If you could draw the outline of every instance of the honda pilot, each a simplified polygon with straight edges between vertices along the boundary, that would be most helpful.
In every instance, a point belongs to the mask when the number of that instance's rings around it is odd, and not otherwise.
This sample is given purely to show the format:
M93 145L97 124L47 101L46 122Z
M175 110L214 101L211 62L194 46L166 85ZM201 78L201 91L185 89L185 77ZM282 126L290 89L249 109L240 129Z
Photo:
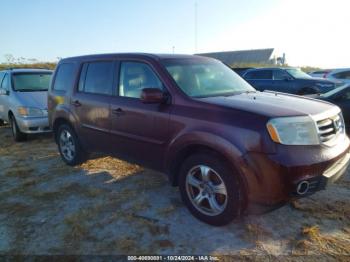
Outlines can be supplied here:
M287 94L257 91L228 67L219 61L210 58L187 55L121 54L106 54L75 57L62 59L55 70L48 97L49 121L63 161L69 165L77 165L88 159L88 152L103 152L166 173L173 186L179 186L182 200L196 218L213 225L225 225L240 215L271 209L298 197L304 197L326 188L328 184L340 178L344 173L349 163L349 140L346 135L342 113L338 107L329 103Z

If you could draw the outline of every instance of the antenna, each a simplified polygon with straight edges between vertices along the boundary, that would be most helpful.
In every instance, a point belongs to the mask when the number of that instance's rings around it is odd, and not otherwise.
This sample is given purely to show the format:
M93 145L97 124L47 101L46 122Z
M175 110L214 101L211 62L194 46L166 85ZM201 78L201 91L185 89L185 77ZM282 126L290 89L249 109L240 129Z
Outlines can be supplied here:
M197 19L198 21L198 5L196 0L195 3L195 53L197 53L198 41L198 24L196 23L198 23Z

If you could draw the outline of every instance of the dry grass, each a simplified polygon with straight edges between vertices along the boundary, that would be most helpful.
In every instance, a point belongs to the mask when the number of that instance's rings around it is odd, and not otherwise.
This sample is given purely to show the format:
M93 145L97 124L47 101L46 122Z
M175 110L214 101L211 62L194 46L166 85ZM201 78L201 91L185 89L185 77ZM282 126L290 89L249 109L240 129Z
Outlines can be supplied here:
M99 188L95 188L90 186L84 186L78 183L74 182L72 182L56 189L49 191L34 191L30 192L30 196L36 199L36 200L45 201L53 201L57 199L60 199L74 195L82 195L89 198L93 198L98 196L103 193L103 189Z
M268 238L272 237L272 233L268 231L263 227L259 224L248 223L246 224L245 225L245 233L243 237L247 240L256 244L257 244L261 241L265 240Z
M161 248L173 248L174 246L173 242L167 239L163 239L161 240L157 240L153 242L154 245Z
M333 201L335 200L327 201L329 200L323 201L315 201L310 198L308 199L304 199L301 201L299 200L292 202L292 207L298 210L309 213L308 214L321 219L327 218L329 219L338 220L348 224L350 223L350 201L346 200L341 200Z
M116 248L121 251L121 252L125 254L125 253L129 254L129 253L134 251L137 250L137 241L129 237L127 237L115 241Z
M136 173L142 171L143 169L137 165L127 163L127 162L111 157L107 156L109 157L102 157L94 159L92 159L82 164L79 168L85 170L89 173L93 173L100 172L102 171L107 172L111 175L116 178L118 178L131 175Z
M96 239L90 234L87 223L96 215L93 211L84 209L85 210L79 210L78 212L68 215L64 218L64 223L65 223L67 227L64 236L64 240L67 242L74 243L81 240L85 239L86 240L92 240Z
M29 167L25 166L21 166L19 167L12 167L12 168L5 171L6 176L18 177L22 177L31 175L31 173L35 171L34 168Z
M306 255L311 254L318 254L321 252L327 255L350 255L350 243L349 239L345 239L331 235L321 234L319 226L315 225L316 226L307 226L302 228L301 233L301 237L302 239L296 242L294 251L293 253L298 255L302 254Z
M6 203L0 202L0 209L2 213L9 215L14 215L18 217L25 217L31 215L37 211L39 209L38 208L32 205L27 204L19 202L11 203Z
M171 204L169 206L163 207L158 209L157 212L160 216L162 216L167 217L175 212L177 207L175 205Z

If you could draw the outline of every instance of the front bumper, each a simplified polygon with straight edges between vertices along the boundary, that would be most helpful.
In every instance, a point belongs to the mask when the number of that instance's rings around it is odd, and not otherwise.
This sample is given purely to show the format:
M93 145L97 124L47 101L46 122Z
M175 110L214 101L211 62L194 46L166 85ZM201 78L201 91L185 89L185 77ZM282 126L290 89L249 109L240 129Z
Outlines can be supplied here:
M43 117L27 118L17 117L16 120L18 126L21 132L29 134L42 133L51 132L51 130L49 127L48 117Z
M339 179L345 172L350 162L350 145L349 140L346 136L342 142L333 147L319 146L278 146L277 154L266 154L253 152L247 153L244 157L244 173L246 180L247 195L248 205L259 206L277 206L294 198L307 196L325 188L329 184ZM305 193L303 190L299 191L300 187L300 183L307 181L307 187Z

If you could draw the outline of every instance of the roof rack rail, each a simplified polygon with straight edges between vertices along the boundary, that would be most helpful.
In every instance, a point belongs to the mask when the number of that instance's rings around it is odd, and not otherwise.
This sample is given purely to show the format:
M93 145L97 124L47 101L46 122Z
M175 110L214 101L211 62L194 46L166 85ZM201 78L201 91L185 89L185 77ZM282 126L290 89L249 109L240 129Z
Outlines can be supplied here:
M22 69L39 69L46 70L50 70L52 69L45 67L47 68L43 67L32 67L34 68L28 67L8 67L10 68L5 68L2 70L7 70Z

